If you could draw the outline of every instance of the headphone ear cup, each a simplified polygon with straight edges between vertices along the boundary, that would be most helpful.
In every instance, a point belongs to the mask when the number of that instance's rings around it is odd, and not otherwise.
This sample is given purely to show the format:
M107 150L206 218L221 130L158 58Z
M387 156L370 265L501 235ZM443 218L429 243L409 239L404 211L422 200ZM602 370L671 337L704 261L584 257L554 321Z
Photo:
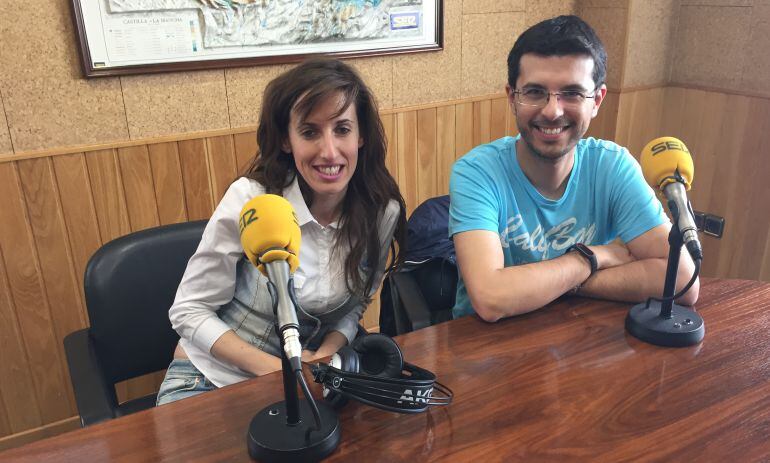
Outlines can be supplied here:
M370 375L391 378L397 378L401 376L403 368L403 355L398 345L393 339L386 335L379 333L375 333L362 336L355 339L350 346L354 351L358 353L358 372Z
M359 369L359 354L349 346L343 346L337 353L333 355L330 364L341 371L353 373L358 373ZM344 395L327 388L324 395L326 402L336 409L340 409L347 404L348 400Z

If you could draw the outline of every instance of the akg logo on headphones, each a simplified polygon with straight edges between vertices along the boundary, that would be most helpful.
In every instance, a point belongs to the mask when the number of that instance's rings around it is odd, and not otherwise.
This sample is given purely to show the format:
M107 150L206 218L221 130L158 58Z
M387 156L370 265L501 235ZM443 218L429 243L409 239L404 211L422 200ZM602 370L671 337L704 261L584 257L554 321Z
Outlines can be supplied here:
M397 402L398 404L402 404L405 401L411 402L428 404L428 402L431 397L433 391L433 387L432 387L423 391L417 390L415 395L412 389L405 389Z

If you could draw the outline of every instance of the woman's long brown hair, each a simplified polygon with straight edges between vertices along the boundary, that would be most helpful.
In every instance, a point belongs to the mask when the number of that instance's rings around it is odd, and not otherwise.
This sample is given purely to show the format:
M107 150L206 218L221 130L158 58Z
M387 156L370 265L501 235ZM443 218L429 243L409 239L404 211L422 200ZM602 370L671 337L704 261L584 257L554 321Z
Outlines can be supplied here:
M297 170L292 156L282 151L282 147L289 136L289 125L292 110L303 121L318 104L335 95L340 94L343 102L338 114L342 114L351 104L355 105L359 126L359 135L365 143L359 150L356 169L349 183L342 205L340 228L335 244L335 250L344 242L351 248L344 265L347 288L368 304L371 300L369 295L374 285L375 270L380 266L379 220L391 199L397 201L400 209L394 236L397 246L391 246L391 261L387 271L402 263L406 244L406 210L403 198L396 183L385 166L387 142L374 98L369 89L353 69L340 61L331 59L312 59L301 64L271 81L265 89L259 125L257 131L258 153L244 175L261 183L268 193L279 194L297 178L306 203L311 207L312 191Z

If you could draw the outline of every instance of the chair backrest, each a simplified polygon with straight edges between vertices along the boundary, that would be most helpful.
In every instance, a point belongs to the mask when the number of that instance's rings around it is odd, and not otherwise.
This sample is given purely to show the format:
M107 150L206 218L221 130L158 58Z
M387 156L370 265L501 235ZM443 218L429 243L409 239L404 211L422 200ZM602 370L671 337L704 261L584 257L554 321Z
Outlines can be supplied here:
M446 259L453 263L456 259L453 241L448 235L448 227L450 199L448 195L444 195L427 199L416 208L409 218L407 225L408 230L407 237L406 256L405 260L409 263L421 263L437 257Z
M106 380L113 383L163 369L170 363L178 336L171 327L168 312L189 259L197 248L207 221L203 220L158 227L126 235L104 245L91 258L87 266L84 279L86 302L91 325L89 331L99 363Z
M456 265L450 261L439 258L435 258L416 267L412 273L431 313L432 324L452 319L452 309L455 303L458 274Z
M453 242L448 236L449 196L442 196L428 199L417 207L409 219L406 264L387 278L383 284L380 308L380 331L390 335L400 334L451 319L458 277Z

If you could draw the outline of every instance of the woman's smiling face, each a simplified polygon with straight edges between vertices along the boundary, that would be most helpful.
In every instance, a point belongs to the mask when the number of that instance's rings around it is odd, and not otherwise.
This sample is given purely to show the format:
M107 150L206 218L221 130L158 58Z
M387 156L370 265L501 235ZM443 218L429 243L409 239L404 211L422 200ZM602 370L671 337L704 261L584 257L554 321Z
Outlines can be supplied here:
M363 146L364 140L360 137L355 105L351 103L344 111L340 112L345 102L342 93L336 93L317 104L304 120L299 120L299 116L293 109L290 116L288 140L284 144L284 150L292 154L297 170L314 193L313 200L332 201L342 201L357 165L359 147Z

